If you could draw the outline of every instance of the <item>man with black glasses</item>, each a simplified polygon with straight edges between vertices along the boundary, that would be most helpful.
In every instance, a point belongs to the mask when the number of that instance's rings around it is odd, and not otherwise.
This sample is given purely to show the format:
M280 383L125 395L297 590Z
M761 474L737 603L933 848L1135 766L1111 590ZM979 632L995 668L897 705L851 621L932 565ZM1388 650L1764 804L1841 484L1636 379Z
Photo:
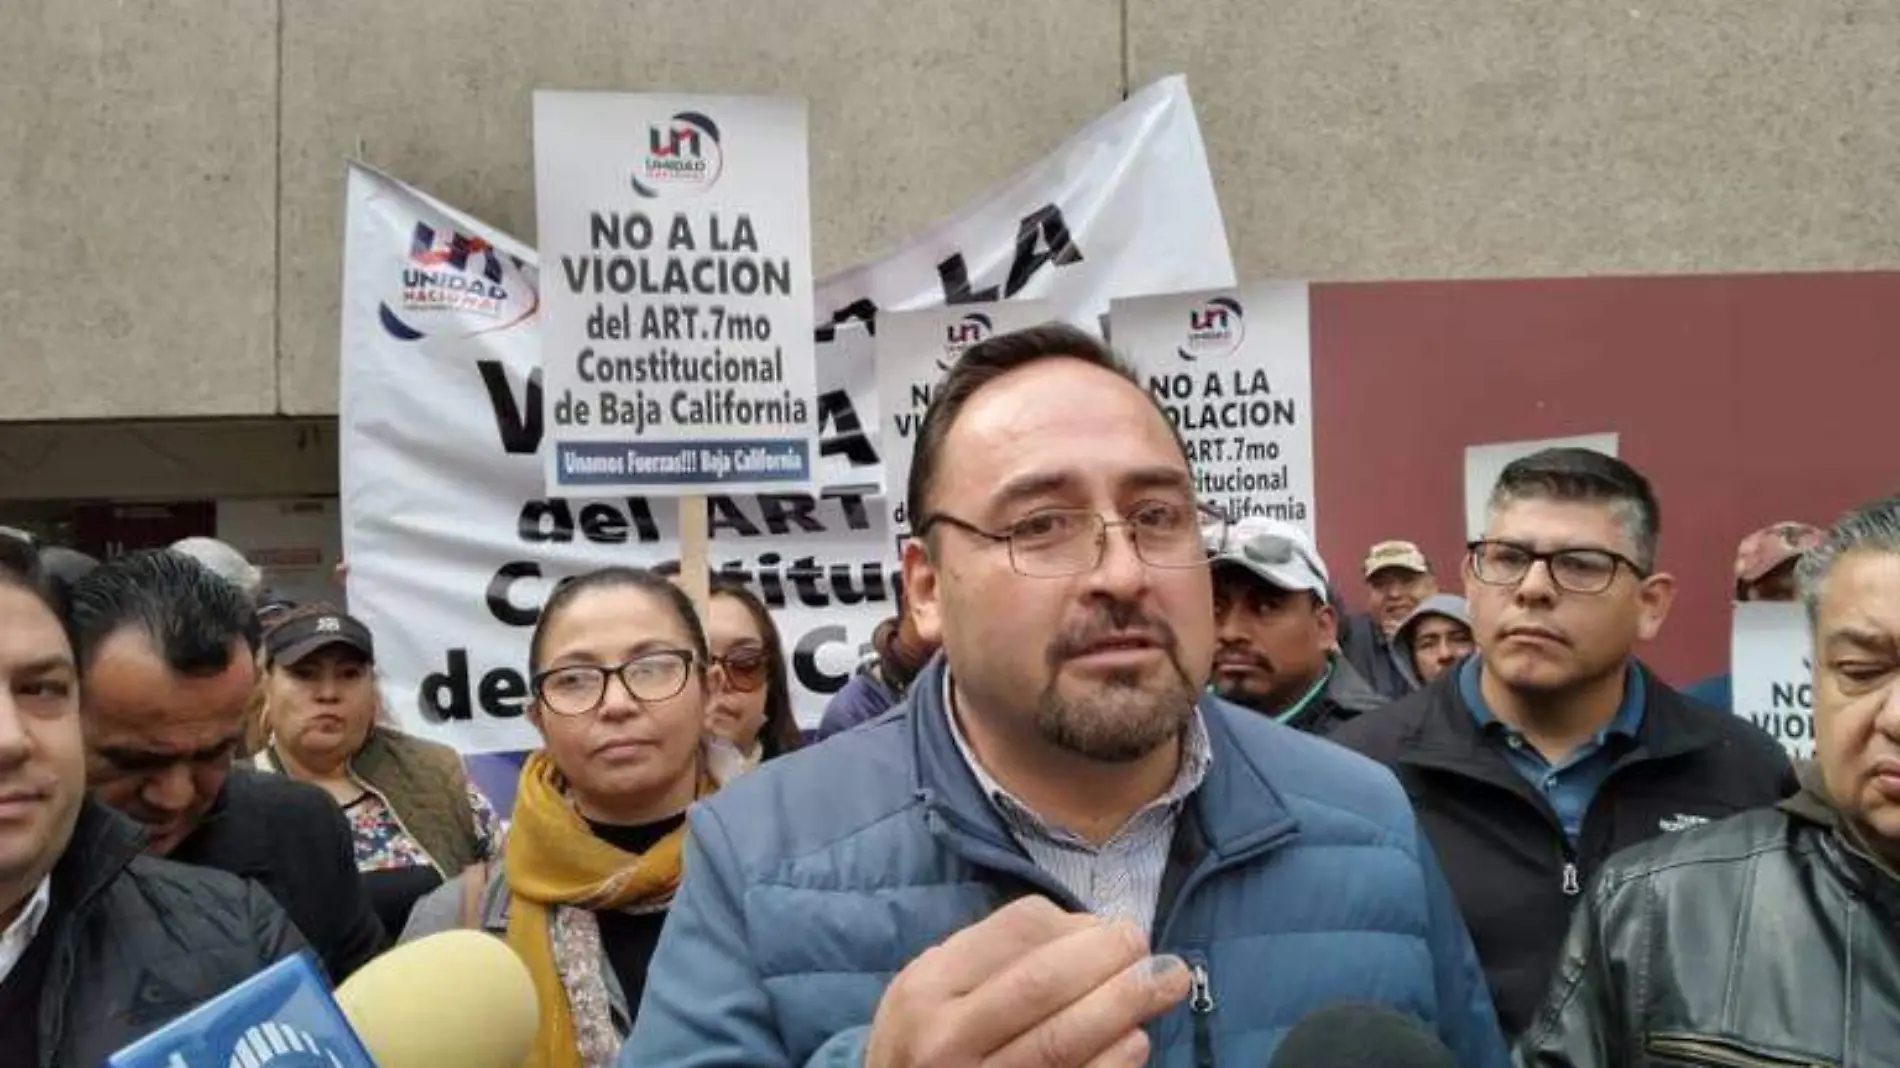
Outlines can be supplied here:
M1444 865L1478 949L1507 1035L1524 1031L1552 978L1572 909L1593 871L1617 849L1777 801L1794 787L1787 759L1775 743L1747 722L1688 702L1633 658L1634 646L1658 634L1675 594L1674 579L1656 568L1660 512L1647 480L1625 463L1588 449L1549 449L1508 465L1491 495L1485 536L1470 545L1464 568L1478 655L1376 716L1361 717L1330 736L1390 765L1403 782Z
M790 759L768 763L692 809L681 884L652 963L644 1003L618 1063L643 1068L966 1064L1128 1068L1146 1064L1265 1065L1295 1021L1335 1001L1379 1003L1420 1015L1466 1068L1500 1068L1508 1059L1456 904L1397 782L1373 762L1205 693L1217 640L1209 550L1222 550L1224 520L1198 505L1185 447L1151 397L1100 340L1053 324L995 337L969 348L941 383L919 430L907 491L916 534L904 547L904 582L921 633L944 647L890 714Z

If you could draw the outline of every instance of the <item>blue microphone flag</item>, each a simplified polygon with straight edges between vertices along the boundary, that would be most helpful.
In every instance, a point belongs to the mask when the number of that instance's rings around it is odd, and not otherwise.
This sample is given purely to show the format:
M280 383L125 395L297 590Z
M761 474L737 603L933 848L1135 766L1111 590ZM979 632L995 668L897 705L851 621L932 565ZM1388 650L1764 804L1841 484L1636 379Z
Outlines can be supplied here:
M311 952L306 951L275 964L113 1055L105 1068L376 1068L332 996Z

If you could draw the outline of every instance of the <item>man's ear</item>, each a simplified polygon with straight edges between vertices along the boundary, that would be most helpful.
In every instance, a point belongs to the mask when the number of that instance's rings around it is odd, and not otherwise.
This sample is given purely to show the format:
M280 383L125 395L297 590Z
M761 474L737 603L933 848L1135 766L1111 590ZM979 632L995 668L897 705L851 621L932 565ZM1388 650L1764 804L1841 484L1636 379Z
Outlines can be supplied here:
M1338 617L1333 607L1322 596L1316 595L1315 620L1320 632L1322 642L1328 649L1337 649L1339 636Z
M1639 606L1638 635L1640 640L1646 641L1653 640L1659 633L1673 604L1677 590L1676 580L1669 573L1658 573L1644 580L1639 590Z
M921 638L933 644L941 644L942 640L938 578L939 569L925 538L912 537L906 540L902 551L901 566L906 602L914 627Z

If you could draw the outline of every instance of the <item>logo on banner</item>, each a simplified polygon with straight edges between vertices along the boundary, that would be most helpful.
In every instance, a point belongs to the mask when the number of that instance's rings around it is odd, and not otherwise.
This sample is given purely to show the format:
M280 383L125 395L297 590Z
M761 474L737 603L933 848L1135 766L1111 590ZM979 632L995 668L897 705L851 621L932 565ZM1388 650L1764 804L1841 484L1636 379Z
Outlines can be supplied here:
M452 316L458 325L465 325L468 317L490 322L503 319L510 311L512 288L509 282L520 278L519 264L484 239L447 228L439 230L424 221L417 221L412 233L409 252L402 269L400 300L379 305L379 317L386 332L400 341L417 341L433 333L419 325L429 318L442 315ZM539 297L530 289L527 310L509 318L508 326L532 316Z
M702 192L716 184L724 167L720 132L711 118L699 112L684 111L649 127L647 145L631 181L633 189L642 196L655 199L667 191Z
M995 331L993 320L987 314L972 312L945 326L945 337L941 356L936 361L937 367L946 373L968 348L990 337Z
M1244 337L1244 309L1234 297L1213 297L1188 313L1188 328L1184 344L1176 350L1181 359L1192 362L1202 358L1215 358L1227 356L1237 351Z

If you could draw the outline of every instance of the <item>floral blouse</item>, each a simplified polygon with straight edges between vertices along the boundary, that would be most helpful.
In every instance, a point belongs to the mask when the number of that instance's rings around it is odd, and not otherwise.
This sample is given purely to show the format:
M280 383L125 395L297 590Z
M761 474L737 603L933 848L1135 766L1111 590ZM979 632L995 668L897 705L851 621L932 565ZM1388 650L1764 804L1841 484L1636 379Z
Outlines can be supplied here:
M421 846L402 826L386 803L373 791L365 790L362 796L342 807L352 831L356 864L360 873L395 869L433 866ZM506 827L489 801L471 782L468 786L468 799L473 813L479 859L491 860L498 856Z

